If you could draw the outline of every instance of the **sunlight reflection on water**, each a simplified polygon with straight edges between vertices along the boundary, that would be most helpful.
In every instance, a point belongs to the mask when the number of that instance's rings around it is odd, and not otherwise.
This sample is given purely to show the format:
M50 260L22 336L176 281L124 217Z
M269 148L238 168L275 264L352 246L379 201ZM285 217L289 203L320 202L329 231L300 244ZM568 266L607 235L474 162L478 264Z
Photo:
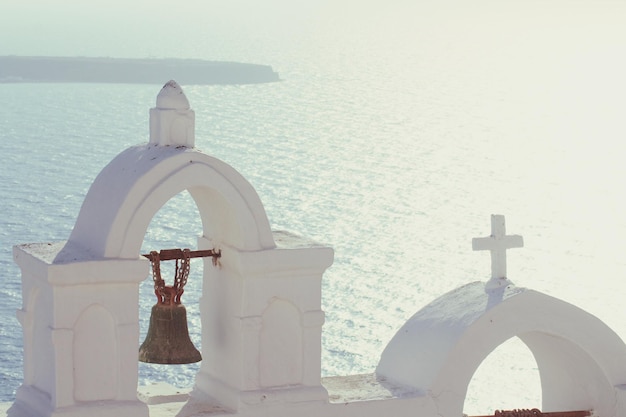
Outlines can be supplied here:
M243 86L183 86L196 113L196 145L200 149L232 165L250 181L261 197L273 228L293 231L334 247L335 263L323 277L323 308L327 314L323 338L323 375L372 372L386 343L412 314L435 298L465 282L489 278L489 255L471 252L471 238L489 233L489 214L506 214L508 232L524 236L526 247L509 253L509 269L513 281L574 303L601 318L619 334L626 336L626 318L621 308L626 264L622 259L626 204L620 191L626 168L621 99L626 94L623 28L614 33L612 12L582 19L575 7L566 14L544 9L541 15L529 4L526 15L497 8L483 17L494 26L463 18L463 13L439 14L441 30L431 24L415 25L410 17L394 21L384 14L374 20L386 30L371 32L363 21L347 28L320 21L321 30L290 39L278 50L241 44L222 53L229 59L246 50L248 61L272 64L285 80L278 83ZM87 189L100 169L122 149L147 140L147 115L159 88L154 86L54 85L0 85L1 96L11 98L12 106L0 107L0 134L7 162L0 170L3 211L0 269L4 278L2 316L8 318L3 326L0 370L6 380L0 400L10 400L21 379L21 331L13 313L20 306L19 271L10 258L11 244L67 239ZM516 392L514 407L533 407L540 398L536 367L526 348L513 341L500 348L477 372L466 401L466 412L475 413L493 407L493 397L504 396L492 375L507 375L524 389ZM144 247L194 246L201 229L193 201L182 195L161 210L150 227ZM181 372L141 365L141 381L164 380L186 386L194 382L194 365ZM186 295L193 341L199 344L199 319L193 296L199 294L199 267L195 267ZM153 297L149 278L141 286L141 325L143 338ZM412 29L419 35L406 42Z

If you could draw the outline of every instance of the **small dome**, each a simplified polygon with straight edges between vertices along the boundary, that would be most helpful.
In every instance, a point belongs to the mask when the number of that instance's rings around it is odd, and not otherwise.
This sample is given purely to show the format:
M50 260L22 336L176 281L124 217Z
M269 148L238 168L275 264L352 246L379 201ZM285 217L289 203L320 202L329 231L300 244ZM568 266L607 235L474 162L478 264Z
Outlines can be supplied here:
M165 84L157 96L156 107L160 109L165 109L186 110L190 109L190 104L181 87L173 80L171 80Z

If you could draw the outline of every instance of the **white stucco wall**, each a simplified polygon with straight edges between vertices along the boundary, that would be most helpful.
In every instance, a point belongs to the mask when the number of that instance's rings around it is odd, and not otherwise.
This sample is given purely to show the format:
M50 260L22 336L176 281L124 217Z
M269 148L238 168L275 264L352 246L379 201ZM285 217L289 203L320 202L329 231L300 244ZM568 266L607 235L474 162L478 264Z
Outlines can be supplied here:
M270 226L262 204L256 192L248 182L230 166L197 150L188 148L151 145L147 144L132 147L123 152L106 166L93 183L87 195L65 249L54 261L60 263L71 261L77 248L95 259L110 258L133 259L137 257L146 230L154 214L170 199L184 190L188 190L198 206L203 226L203 235L245 250L271 249L275 246Z
M572 305L541 293L511 285L491 291L485 290L485 283L476 282L459 288L439 298L415 314L396 334L384 351L377 369L378 375L396 383L412 387L417 390L431 393L445 416L461 413L468 385L476 369L493 350L511 337L517 336L528 345L538 363L542 385L543 411L596 410L602 415L616 415L616 409L621 407L621 387L626 381L626 345L612 330L595 317Z

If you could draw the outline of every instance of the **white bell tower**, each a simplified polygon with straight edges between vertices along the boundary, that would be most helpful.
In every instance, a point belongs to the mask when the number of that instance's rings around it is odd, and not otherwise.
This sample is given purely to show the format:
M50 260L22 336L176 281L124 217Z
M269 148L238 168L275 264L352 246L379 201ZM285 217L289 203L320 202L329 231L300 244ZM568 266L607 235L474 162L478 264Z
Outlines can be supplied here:
M147 417L150 409L137 398L139 329L138 284L149 276L149 262L140 257L140 248L151 219L169 199L187 189L197 204L203 227L198 242L199 249L214 249L222 251L218 267L206 259L200 303L203 359L193 394L193 401L235 412L277 401L284 403L328 402L328 394L321 384L321 332L325 317L321 309L321 275L332 263L334 250L286 232L272 232L263 206L253 187L231 166L194 149L194 114L180 86L170 80L157 96L157 106L150 111L150 142L124 150L104 168L91 186L68 242L27 244L14 247L14 257L22 272L23 306L18 315L24 331L24 382L8 415L36 417L97 415L104 417Z

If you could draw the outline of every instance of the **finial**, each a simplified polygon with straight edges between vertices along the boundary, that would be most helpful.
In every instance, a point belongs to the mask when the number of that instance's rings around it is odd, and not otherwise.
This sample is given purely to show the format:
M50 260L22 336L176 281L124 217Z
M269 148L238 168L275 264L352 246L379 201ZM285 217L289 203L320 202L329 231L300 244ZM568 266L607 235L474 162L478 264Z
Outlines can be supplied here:
M505 217L502 215L491 215L491 235L487 237L472 239L472 246L473 250L489 250L491 253L491 278L486 285L487 290L493 289L511 284L513 283L507 278L506 263L506 250L512 248L523 247L523 238L519 235L506 235L505 224Z
M190 104L181 87L174 80L170 80L163 87L157 96L155 108L150 109L150 143L165 146L171 145L178 146L193 147L195 143L195 115L194 111L190 109Z
M191 108L188 100L179 84L175 80L170 80L163 86L156 99L156 107L160 109L188 110Z

